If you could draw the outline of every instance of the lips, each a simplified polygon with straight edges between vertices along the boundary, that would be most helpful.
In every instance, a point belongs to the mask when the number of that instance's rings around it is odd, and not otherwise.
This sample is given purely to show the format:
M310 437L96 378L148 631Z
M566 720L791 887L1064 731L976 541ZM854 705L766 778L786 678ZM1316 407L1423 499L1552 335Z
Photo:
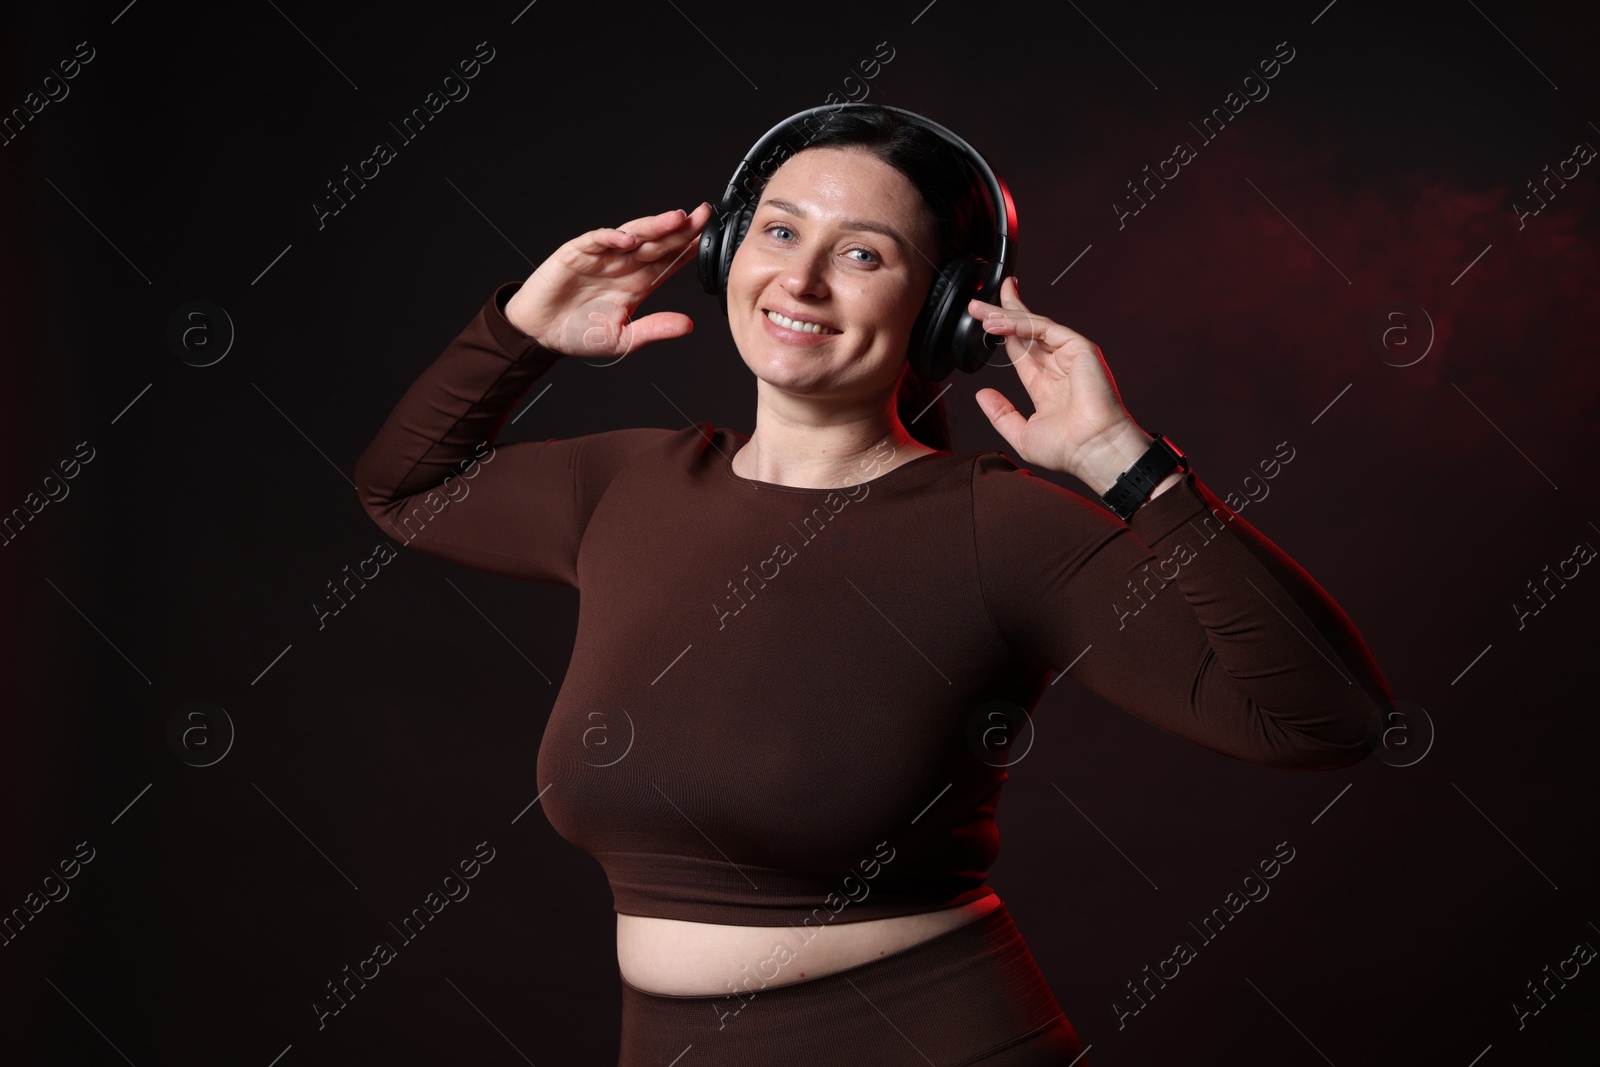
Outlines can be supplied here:
M800 332L824 335L834 335L843 332L830 324L798 315L788 315L776 309L764 309L763 314L771 321L782 327Z

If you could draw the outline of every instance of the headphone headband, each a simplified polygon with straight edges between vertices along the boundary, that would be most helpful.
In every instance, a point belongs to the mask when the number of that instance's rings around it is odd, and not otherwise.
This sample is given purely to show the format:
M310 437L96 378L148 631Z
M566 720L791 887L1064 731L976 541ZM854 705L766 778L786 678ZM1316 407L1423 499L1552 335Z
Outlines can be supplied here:
M822 105L799 112L774 125L757 141L734 170L715 213L702 232L698 267L701 286L707 293L725 298L729 267L767 181L780 164L807 147L826 126L819 120L843 110L888 111L935 134L967 164L984 194L992 237L987 258L961 255L941 266L914 332L910 357L917 372L937 382L956 367L971 374L986 363L988 354L1004 342L1000 337L987 334L966 309L966 300L975 297L994 303L1005 276L1015 273L1016 210L1008 188L983 157L967 141L934 120L900 108L860 102Z

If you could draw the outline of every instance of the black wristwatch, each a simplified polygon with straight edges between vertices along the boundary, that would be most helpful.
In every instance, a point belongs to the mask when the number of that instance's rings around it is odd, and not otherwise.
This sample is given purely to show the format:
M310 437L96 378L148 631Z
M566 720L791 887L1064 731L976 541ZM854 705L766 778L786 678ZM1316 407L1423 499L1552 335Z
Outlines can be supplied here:
M1144 455L1134 465L1120 475L1113 486L1102 496L1102 500L1118 518L1126 521L1138 507L1148 499L1150 493L1159 482L1175 468L1187 472L1189 464L1184 454L1157 432Z

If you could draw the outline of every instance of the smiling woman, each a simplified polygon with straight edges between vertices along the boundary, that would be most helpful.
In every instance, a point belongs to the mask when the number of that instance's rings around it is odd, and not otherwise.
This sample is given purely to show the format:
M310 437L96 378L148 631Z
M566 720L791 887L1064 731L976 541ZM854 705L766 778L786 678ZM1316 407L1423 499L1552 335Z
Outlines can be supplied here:
M831 353L848 352L857 384L874 389L883 371L897 377L893 408L868 420L884 423L885 439L911 458L950 447L949 418L937 382L956 366L972 371L999 343L962 318L962 295L997 296L1016 226L1009 193L968 144L919 116L882 107L819 107L770 130L737 171L701 246L701 286L723 299L735 340L753 372L749 311L763 316L762 331L784 346L813 346ZM773 411L767 427L759 423L737 466L774 482L790 479L760 459L765 438L787 435L783 423L798 412L770 390L763 390L760 412ZM856 329L836 343L810 340L844 334L849 324L820 316L823 304L856 319ZM862 426L831 431L841 442L831 450L860 450ZM773 174L771 160L785 159ZM828 373L811 360L813 373Z
M723 302L730 333L756 382L753 433L701 423L677 429L635 427L499 445L467 498L439 513L407 546L503 576L578 587L583 601L570 662L537 751L538 796L550 825L603 866L613 897L621 991L621 1067L674 1062L691 1045L697 1064L919 1063L1005 1067L1083 1064L1080 1042L987 874L999 852L997 804L1009 771L973 742L967 724L998 700L1031 712L1058 670L1141 720L1212 751L1264 766L1309 769L1349 766L1373 749L1390 697L1354 626L1319 584L1211 492L1174 448L1132 422L1096 345L1023 304L1007 269L1016 216L1008 192L969 145L927 119L873 104L814 109L780 124L746 158L720 205L638 218L568 240L524 281L503 283L393 410L355 468L363 506L381 526L438 486L476 445L493 440L528 387L568 355L620 358L694 329L681 311L632 312L698 249L700 283ZM905 400L905 384L979 370L999 344L1037 410L1026 417L993 388L973 399L1021 460L1080 478L1107 507L1033 476L1002 451L955 452ZM822 506L815 549L796 554L756 604L758 619L731 626L703 600L742 561L767 558ZM1217 532L1130 627L1105 610L1133 575L1174 552L1195 521ZM626 754L598 765L590 757L594 717L621 709L633 727ZM865 493L840 507L866 456L879 464ZM871 894L839 895L875 856Z
M733 460L739 475L774 482L827 485L841 481L863 450L887 437L907 459L939 449L916 441L887 402L910 370L906 357L914 326L935 273L936 235L916 189L903 174L864 150L825 147L806 150L783 165L773 177L731 264L726 295L730 330L743 359L759 381L756 432ZM792 467L782 457L802 457Z

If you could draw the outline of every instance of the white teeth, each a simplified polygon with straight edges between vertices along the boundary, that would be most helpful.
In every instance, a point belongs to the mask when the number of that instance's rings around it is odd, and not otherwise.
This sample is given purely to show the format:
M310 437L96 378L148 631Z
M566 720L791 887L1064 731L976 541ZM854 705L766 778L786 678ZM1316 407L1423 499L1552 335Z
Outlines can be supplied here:
M823 334L835 334L841 332L815 323L805 323L790 319L775 311L767 311L767 316L770 320L786 328L802 332L807 332Z

